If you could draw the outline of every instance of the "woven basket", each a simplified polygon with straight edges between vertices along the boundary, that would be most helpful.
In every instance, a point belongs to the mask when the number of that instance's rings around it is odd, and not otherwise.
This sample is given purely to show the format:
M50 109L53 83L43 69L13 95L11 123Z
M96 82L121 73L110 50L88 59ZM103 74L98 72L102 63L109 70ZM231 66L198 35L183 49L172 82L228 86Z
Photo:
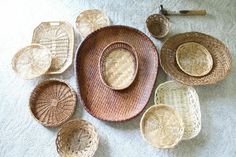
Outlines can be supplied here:
M74 33L73 28L69 23L65 22L59 22L43 22L37 27L35 29L33 34L32 43L38 43L45 46L50 49L52 56L52 64L47 74L59 74L63 72L71 65L73 60L74 40Z
M19 50L15 55L12 60L12 66L13 70L23 78L26 79L32 79L36 77L40 76L46 73L48 70L50 68L52 59L50 51L45 47L41 45L37 44L33 44Z
M57 150L61 157L92 157L95 153L98 147L99 142L99 138L97 133L93 125L85 120L81 120L75 119L76 120L71 120L62 126L57 135L56 142Z
M188 85L199 85L214 84L221 80L222 80L228 75L232 65L232 61L230 53L228 49L222 42L215 38L205 34L197 32L187 32L189 33L184 33L176 35L168 39L164 44L161 49L160 57L161 61L161 65L164 71L178 81ZM210 53L212 57L214 63L211 71L206 75L201 77L197 77L191 76L183 72L178 66L176 62L176 51L178 47L182 44L187 42L194 42L200 44L206 48Z
M182 138L184 131L184 125L182 121L182 119L179 114L175 109L170 106L161 104L157 105L155 105L150 107L144 114L142 117L140 124L141 133L143 137L148 143L157 148L171 148L178 144L178 143Z
M169 20L164 16L160 14L154 14L152 15L151 15L147 18L146 23L147 28L151 35L159 39L159 38L163 38L164 37L169 33L170 27Z
M185 140L193 138L198 135L201 129L201 116L200 105L198 95L194 88L193 87L184 85L175 81L168 81L159 85L157 88L155 92L155 96L154 100L155 104L164 103L175 107L175 108L180 114L183 120L185 128L184 131L183 140Z
M110 88L116 90L121 90L127 88L134 80L136 76L138 69L138 58L136 52L134 48L128 44L123 42L114 42L110 44L104 49L99 62L101 78L104 84Z
M110 23L109 19L106 14L105 14L101 11L96 9L92 9L90 10L86 10L80 13L76 20L76 25L82 37L84 37L84 38L91 33L100 28L110 25Z
M71 117L75 110L76 104L76 94L74 91L65 81L56 79L50 79L52 80L48 80L44 81L36 86L34 90L32 91L29 104L32 115L38 122L47 127L56 127L62 124L68 120Z

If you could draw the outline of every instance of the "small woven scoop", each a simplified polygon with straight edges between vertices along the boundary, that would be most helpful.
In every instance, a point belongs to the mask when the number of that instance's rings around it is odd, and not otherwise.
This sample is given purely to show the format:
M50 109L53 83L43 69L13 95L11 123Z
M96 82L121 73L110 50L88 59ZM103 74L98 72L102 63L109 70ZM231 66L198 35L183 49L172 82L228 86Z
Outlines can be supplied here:
M68 120L72 115L74 112L76 105L76 95L72 88L64 81L55 79L51 80L48 80L44 81L38 85L36 87L33 91L30 98L30 109L33 116L33 117L43 125L49 127L56 127L62 124Z
M126 88L131 85L135 78L137 73L138 67L138 58L135 49L128 44L123 42L114 42L107 46L104 50L100 58L100 74L104 84L110 88L116 90L121 90Z
M171 148L175 146L182 138L184 131L184 126L181 118L178 112L173 108L167 105L159 104L160 105L155 105L149 108L144 114L142 118L140 123L141 133L145 140L150 144L155 147L160 148Z
M93 125L90 123L84 120L79 120L75 119L70 121L63 125L59 132L58 131L56 142L57 150L60 155L64 157L92 157L95 153L98 147L99 139L98 135Z
M176 52L176 59L177 63L181 70L188 74L188 75L195 76L203 76L209 73L211 70L213 66L213 60L210 53L205 47L200 44L193 42L186 42L188 43L181 44L178 48Z

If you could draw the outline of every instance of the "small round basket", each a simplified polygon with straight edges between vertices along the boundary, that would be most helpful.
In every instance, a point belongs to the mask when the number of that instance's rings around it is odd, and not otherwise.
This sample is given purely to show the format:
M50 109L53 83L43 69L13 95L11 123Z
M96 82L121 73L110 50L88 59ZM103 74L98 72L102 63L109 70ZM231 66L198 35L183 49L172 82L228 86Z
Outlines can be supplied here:
M179 141L181 140L184 133L184 125L182 121L182 119L178 112L173 108L170 106L162 104L157 104L159 105L154 105L147 110L142 117L140 124L141 133L143 137L148 143L157 148L171 148L178 144Z
M92 124L84 120L74 119L76 120L71 120L62 126L57 135L56 142L57 150L60 155L60 156L67 157L92 157L95 153L98 147L99 142L99 138L95 128Z
M75 110L76 104L76 95L74 91L65 81L56 79L50 79L52 80L47 80L37 85L31 94L29 104L32 115L35 119L43 125L47 127L55 127L59 126L68 120L73 114Z
M158 14L152 14L154 15L150 15L147 19L146 21L146 25L148 29L148 30L153 37L154 35L154 37L159 39L164 37L169 33L170 25L169 21L165 16Z

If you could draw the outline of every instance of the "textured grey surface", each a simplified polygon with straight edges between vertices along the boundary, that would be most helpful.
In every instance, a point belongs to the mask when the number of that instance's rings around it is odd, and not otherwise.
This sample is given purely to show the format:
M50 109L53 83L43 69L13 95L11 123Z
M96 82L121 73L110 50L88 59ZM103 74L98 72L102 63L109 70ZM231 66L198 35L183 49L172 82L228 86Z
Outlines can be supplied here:
M109 123L98 120L91 116L78 104L76 113L74 117L86 119L95 125L101 138L99 148L95 156L98 157L154 157L158 156L167 157L207 157L211 156L218 157L231 157L236 156L236 86L235 79L236 75L234 58L236 57L236 0L204 0L200 1L192 0L122 0L118 1L100 0L67 0L63 1L55 0L47 1L49 0L24 0L18 1L9 0L0 2L0 17L1 21L0 32L0 122L0 156L3 157L51 157L58 156L55 147L55 141L57 129L48 129L40 125L31 117L28 107L28 99L32 90L38 82L49 77L45 77L29 81L26 81L15 75L11 68L11 59L18 49L25 46L31 42L32 33L34 28L42 21L66 20L74 25L76 17L82 10L90 8L97 8L105 11L114 24L120 24L132 26L137 28L148 34L144 24L146 17L150 14L157 12L160 1L166 8L177 9L198 8L207 9L209 15L205 17L175 17L171 18L172 27L170 35L187 31L198 31L210 34L223 41L230 48L233 58L233 69L227 79L215 85L200 87L196 87L200 99L202 115L202 129L199 135L195 138L189 141L182 141L176 148L167 150L158 150L146 144L141 138L139 130L139 123L141 115L130 121L122 123ZM55 75L55 77L61 78L67 80L75 88L75 79L72 67L62 75ZM164 82L167 78L165 74L161 71L158 77L157 83ZM151 38L157 46L159 51L161 45L161 41ZM77 33L76 47L80 41ZM153 104L153 96L150 100L149 105Z

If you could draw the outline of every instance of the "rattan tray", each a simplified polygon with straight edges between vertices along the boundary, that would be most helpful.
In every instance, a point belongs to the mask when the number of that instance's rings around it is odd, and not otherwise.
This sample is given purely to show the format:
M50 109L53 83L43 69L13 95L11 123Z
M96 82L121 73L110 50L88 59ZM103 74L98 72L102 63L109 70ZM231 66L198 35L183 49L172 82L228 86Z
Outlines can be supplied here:
M184 140L193 138L198 135L201 129L201 116L200 105L198 95L194 88L190 86L184 85L175 81L168 81L159 85L157 88L155 92L155 96L154 100L155 104L164 103L175 107L176 109L180 114L183 120L185 128L183 138Z
M232 65L232 61L231 56L229 50L222 42L215 38L211 36L202 33L196 32L190 32L186 33L182 33L174 36L168 39L164 44L161 49L160 60L161 65L165 72L170 75L176 80L185 84L192 85L199 85L214 84L221 80L223 80L228 74L230 70ZM191 76L182 71L178 66L176 62L176 51L178 47L182 44L187 42L195 42L200 44L206 48L210 53L212 57L214 63L211 71L206 75L201 77L197 77Z
M128 44L123 42L117 42L115 41L107 46L103 51L102 55L101 55L99 63L99 67L101 78L105 85L112 89L117 90L121 90L127 88L134 80L137 74L138 68L138 58L136 52L134 48Z
M171 148L178 144L178 143L182 138L184 131L184 125L182 121L182 119L179 114L173 107L166 105L162 104L158 104L158 105L151 106L144 114L142 117L140 124L141 133L144 139L145 140L150 144L155 147L160 148Z
M158 54L155 46L149 38L145 34L138 30L130 27L116 25L118 26L109 26L100 29L87 36L81 44L77 51L77 54L75 58L75 73L79 92L78 95L81 103L90 114L100 119L110 121L122 121L130 119L139 114L145 107L149 99L156 79L158 67ZM99 60L102 52L105 47L115 41L122 41L128 43L136 50L139 62L139 68L135 81L127 88L120 91L116 91L106 87L102 82L100 78L99 67Z
M32 43L38 43L45 46L50 49L52 56L52 64L47 74L59 74L63 72L71 65L73 60L74 40L74 33L73 28L69 23L65 22L57 21L59 22L43 22L37 27L35 29L33 34Z
M32 115L38 122L45 126L50 127L56 127L62 124L68 120L71 117L75 110L76 104L76 94L74 91L65 81L56 79L51 79L42 82L35 87L31 94L29 104Z

